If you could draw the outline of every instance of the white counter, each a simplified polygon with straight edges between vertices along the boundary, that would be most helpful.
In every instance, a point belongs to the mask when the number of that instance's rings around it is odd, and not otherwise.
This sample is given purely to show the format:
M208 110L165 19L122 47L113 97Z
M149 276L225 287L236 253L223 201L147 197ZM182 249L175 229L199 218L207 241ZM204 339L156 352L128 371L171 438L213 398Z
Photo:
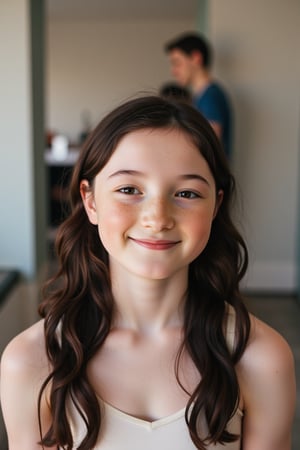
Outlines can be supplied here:
M74 165L78 158L80 150L79 148L70 148L65 158L63 159L57 159L52 152L51 149L46 149L44 156L44 159L47 166L58 166L63 167L70 166L70 167Z

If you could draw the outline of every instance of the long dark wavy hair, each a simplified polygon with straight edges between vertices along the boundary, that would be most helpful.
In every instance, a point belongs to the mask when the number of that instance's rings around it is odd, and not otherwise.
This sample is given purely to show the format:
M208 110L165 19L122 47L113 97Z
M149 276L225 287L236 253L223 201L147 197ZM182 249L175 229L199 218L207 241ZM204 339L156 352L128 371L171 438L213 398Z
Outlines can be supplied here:
M192 440L197 448L203 450L208 443L224 443L236 440L237 436L228 432L226 426L238 407L240 394L235 368L245 349L249 335L250 321L239 290L239 283L246 270L248 262L247 250L244 241L231 220L230 213L235 184L221 144L206 119L190 105L154 96L144 96L129 100L107 115L91 133L84 145L73 171L70 187L70 214L58 231L56 246L59 264L58 272L47 284L39 311L44 320L46 350L52 370L40 389L38 410L40 425L41 445L46 447L56 445L68 450L73 449L73 438L68 417L68 402L72 401L86 426L86 434L79 446L78 450L91 450L95 445L101 429L102 418L98 400L87 376L87 365L102 345L110 331L114 306L107 255L99 237L97 227L89 222L80 194L80 183L82 179L88 180L91 187L96 176L109 160L122 137L131 132L142 129L177 129L187 134L207 162L215 181L217 193L221 189L225 195L213 222L209 240L205 249L189 266L188 289L184 312L184 337L174 368L179 384L178 367L183 350L187 350L201 376L201 381L191 394L186 409L185 417ZM228 349L224 335L224 320L229 302L236 312L235 346L232 352ZM41 430L41 400L47 387L50 391L50 403L52 422L49 430ZM208 425L208 436L200 436L197 424L199 414L204 414Z

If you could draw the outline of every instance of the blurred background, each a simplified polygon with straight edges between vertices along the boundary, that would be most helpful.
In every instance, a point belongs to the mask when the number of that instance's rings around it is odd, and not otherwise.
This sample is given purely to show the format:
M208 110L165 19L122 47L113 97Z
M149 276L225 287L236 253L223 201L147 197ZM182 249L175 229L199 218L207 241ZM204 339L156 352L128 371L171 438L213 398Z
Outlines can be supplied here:
M141 93L156 93L162 84L171 78L167 56L163 50L165 42L185 31L198 30L208 37L214 50L213 74L226 86L233 102L235 122L233 169L240 192L241 210L237 216L249 247L250 265L243 287L247 296L254 299L253 308L263 306L261 314L274 323L289 338L298 363L300 356L299 330L294 319L299 317L300 202L299 198L300 104L300 2L296 0L253 0L249 2L245 0L150 0L17 0L0 0L0 296L0 353L11 337L37 319L36 309L39 299L40 285L51 270L51 248L56 227L63 215L64 184L67 180L85 135L105 114L122 101ZM55 135L65 136L68 144L67 154L62 158L53 158L49 148ZM283 314L283 308L290 308L288 315ZM279 316L287 320L277 322Z
M45 163L45 150L53 134L64 134L72 147L79 145L82 135L120 102L140 92L156 92L163 82L171 78L167 57L162 49L167 40L186 30L199 30L207 35L215 51L213 70L215 76L220 78L228 90L234 103L235 123L235 135L233 168L242 194L243 206L242 226L245 230L251 257L251 267L245 283L250 290L277 290L292 292L298 290L299 205L298 194L299 154L299 95L300 61L298 53L300 34L300 3L296 0L272 0L247 2L238 0L217 1L181 0L158 1L122 0L2 0L0 4L0 55L1 59L0 86L1 215L0 230L0 266L15 268L28 278L35 277L47 257L45 242L49 204L47 194L47 177L48 167Z

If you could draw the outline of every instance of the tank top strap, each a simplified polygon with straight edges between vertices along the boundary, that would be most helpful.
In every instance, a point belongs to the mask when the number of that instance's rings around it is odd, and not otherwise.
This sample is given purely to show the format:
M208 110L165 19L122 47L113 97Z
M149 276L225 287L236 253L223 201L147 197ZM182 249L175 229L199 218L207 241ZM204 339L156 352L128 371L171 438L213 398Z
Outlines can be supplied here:
M60 320L58 324L55 332L58 342L60 349L62 345L62 320Z
M225 323L224 322L225 333L225 337L228 349L231 354L233 353L235 346L235 336L236 318L236 314L234 309L233 306L226 302Z

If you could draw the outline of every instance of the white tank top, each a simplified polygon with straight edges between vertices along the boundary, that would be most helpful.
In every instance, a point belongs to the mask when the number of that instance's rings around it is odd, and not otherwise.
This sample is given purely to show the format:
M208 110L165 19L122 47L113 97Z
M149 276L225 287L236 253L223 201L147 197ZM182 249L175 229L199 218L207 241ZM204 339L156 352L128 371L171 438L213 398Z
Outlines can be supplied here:
M150 422L131 416L104 402L99 398L102 416L102 425L100 434L96 445L93 450L195 450L195 446L191 440L185 420L185 408L169 416ZM84 437L86 432L85 426L82 419L71 402L70 403L68 410L74 442L74 450L76 449ZM226 331L226 337L229 348L232 352L234 341L235 312L232 307L228 304L228 315ZM240 436L243 413L239 408L228 424L227 430ZM220 444L207 446L207 450L240 450L240 438L237 441L223 445ZM203 416L199 422L199 430L201 435L207 436L207 427Z
M101 401L101 406L103 417L103 422L100 435L94 450L195 450L195 446L191 440L184 416L185 408L176 413L164 418L150 422L133 417ZM76 449L84 437L85 433L85 426L73 406L72 411L72 430L74 438L74 449ZM242 414L239 409L233 418L232 418L227 427L231 433L241 434L241 427ZM224 445L219 444L207 446L207 450L240 450L240 440ZM206 434L207 427L202 423L200 427L202 432Z

